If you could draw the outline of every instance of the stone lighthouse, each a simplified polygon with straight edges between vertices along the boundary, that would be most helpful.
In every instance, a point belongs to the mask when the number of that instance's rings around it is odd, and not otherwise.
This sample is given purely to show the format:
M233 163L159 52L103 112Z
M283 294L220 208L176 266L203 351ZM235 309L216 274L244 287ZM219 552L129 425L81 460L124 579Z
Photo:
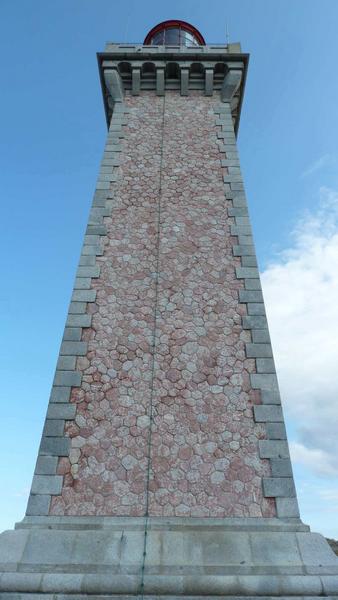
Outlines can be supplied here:
M57 600L204 597L338 597L338 561L323 537L310 531L300 520L277 381L236 144L248 62L239 44L207 45L197 29L182 21L167 21L151 29L143 44L108 44L98 59L108 133L73 290L25 519L0 537L0 600Z

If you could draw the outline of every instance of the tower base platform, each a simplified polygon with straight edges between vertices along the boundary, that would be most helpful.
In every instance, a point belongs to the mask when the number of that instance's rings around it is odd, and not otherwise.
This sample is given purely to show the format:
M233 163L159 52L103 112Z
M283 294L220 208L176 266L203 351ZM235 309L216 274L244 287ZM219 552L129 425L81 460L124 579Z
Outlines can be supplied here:
M179 599L200 600L208 598L265 599L274 597L293 598L338 598L338 560L323 536L313 533L298 519L231 518L225 519L193 518L69 517L26 517L14 530L2 533L0 537L0 600L114 600L142 597L146 600L164 599L169 600Z

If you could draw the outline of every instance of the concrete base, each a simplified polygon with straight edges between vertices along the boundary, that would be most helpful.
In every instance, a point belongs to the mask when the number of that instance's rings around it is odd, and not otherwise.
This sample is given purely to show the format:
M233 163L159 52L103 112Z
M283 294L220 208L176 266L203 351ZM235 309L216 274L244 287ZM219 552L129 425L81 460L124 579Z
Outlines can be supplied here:
M151 600L164 596L167 600L182 597L197 600L214 597L239 598L296 597L338 597L338 560L323 536L312 533L299 519L264 519L260 518L242 519L151 518L71 517L27 517L12 531L7 531L0 535L0 600L81 600L85 598L105 600L140 596Z

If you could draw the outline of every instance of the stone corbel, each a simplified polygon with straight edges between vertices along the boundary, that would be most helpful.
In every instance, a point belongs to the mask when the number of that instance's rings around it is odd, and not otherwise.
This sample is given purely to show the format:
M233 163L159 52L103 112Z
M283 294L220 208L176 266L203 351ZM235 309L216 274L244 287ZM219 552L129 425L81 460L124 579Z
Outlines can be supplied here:
M181 90L180 92L182 96L188 96L189 94L189 77L190 65L185 64L181 66L180 65L181 85Z
M140 93L141 79L141 67L140 65L134 66L133 64L132 69L132 95L139 95Z
M214 72L214 68L206 65L205 70L205 95L208 96L212 96L213 94L213 88Z
M242 80L242 70L229 70L224 79L221 91L221 98L222 102L226 102L230 103L232 109L234 109L236 105L235 95L239 88Z
M156 94L159 96L163 96L165 92L165 69L164 65L156 65Z
M124 93L123 84L117 66L112 68L104 70L104 79L106 88L108 92L108 105L111 110L113 110L115 102L123 102Z

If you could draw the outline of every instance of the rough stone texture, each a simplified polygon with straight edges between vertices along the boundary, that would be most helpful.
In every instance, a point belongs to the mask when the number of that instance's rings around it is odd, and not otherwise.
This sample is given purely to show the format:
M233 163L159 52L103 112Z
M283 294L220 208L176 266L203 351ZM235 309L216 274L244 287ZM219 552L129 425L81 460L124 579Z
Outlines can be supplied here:
M95 259L101 268L99 278L92 280L91 288L96 294L96 302L88 305L88 313L92 314L92 327L85 330L82 341L88 343L88 355L77 358L76 368L82 375L82 387L72 390L71 400L77 407L75 422L66 423L66 433L71 439L70 456L59 459L58 474L64 476L62 495L52 497L51 515L144 515L147 511L154 516L275 516L275 501L262 496L262 478L270 475L268 462L259 458L258 440L265 437L264 426L254 422L252 406L259 401L259 392L252 390L249 375L255 373L255 359L246 357L245 344L251 343L251 332L242 328L241 321L247 306L239 303L238 294L245 284L235 276L242 259L233 256L232 245L238 244L238 238L229 234L235 220L226 213L233 203L225 200L223 178L227 171L220 163L226 158L218 141L213 108L217 100L194 94L181 98L177 92L167 92L165 99L144 91L140 97L126 96L129 111L117 180L110 187L112 216L105 218L107 236L103 254Z

